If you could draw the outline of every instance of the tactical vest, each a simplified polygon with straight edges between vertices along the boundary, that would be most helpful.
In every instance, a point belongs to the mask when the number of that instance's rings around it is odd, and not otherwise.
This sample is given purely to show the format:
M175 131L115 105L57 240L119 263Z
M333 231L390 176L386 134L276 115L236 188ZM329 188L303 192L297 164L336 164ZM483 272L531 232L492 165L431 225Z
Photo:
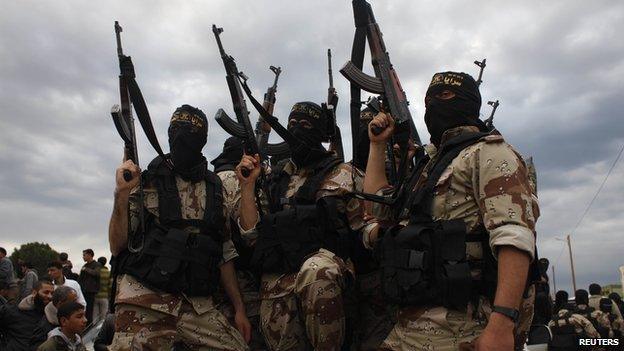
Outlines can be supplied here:
M552 334L552 338L548 345L550 350L559 350L561 351L576 350L579 346L578 340L581 338L587 338L586 332L577 333L574 325L569 319L573 313L567 312L564 316L560 317L556 316L554 319L554 325L550 329Z
M290 273L298 271L305 258L322 248L328 249L339 256L345 258L349 255L351 243L350 237L351 233L346 216L343 212L338 209L338 200L334 197L323 197L317 200L316 194L321 184L332 170L342 162L338 158L331 157L323 160L314 166L310 176L292 197L285 198L290 180L290 176L283 169L283 164L277 166L274 170L275 177L271 180L269 188L270 211L262 216L259 226L259 234L252 259L252 266L256 267L264 273Z
M149 165L147 170L142 175L144 184L151 184L155 186L158 194L159 214L158 218L143 208L145 215L145 228L143 233L136 233L129 238L132 242L143 241L142 248L137 252L124 251L119 257L120 273L130 274L148 287L171 293L184 293L189 296L210 296L219 285L219 264L223 258L222 245L222 232L224 228L223 203L221 181L216 175L208 171L205 178L206 188L206 203L203 219L182 219L181 204L174 173L166 167L161 158L157 157ZM190 232L194 227L199 233Z
M478 142L487 133L467 133L452 139L443 145L435 162L429 170L427 179L423 186L409 198L402 212L406 213L409 209L410 219L408 225L404 227L397 226L386 231L376 249L382 269L382 290L387 299L399 305L416 305L443 306L456 309L464 309L469 302L478 302L478 296L486 296L493 299L496 287L497 273L497 265L490 249L488 234L483 227L475 233L468 234L463 219L434 221L431 214L435 185L446 168L465 148ZM466 256L466 242L481 242L483 254L483 260L468 260ZM478 281L472 278L471 270L480 268L482 273ZM409 186L413 187L419 176L414 174Z

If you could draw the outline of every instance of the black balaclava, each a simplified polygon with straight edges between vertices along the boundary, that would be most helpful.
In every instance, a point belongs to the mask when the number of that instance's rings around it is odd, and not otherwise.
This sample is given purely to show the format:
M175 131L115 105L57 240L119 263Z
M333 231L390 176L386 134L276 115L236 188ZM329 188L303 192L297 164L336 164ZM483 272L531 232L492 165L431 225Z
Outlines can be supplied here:
M368 134L368 125L374 117L374 112L371 108L367 107L361 111L360 118L359 128L356 140L356 154L354 160L354 165L359 169L364 171L366 168L369 154L370 150L370 140Z
M588 305L589 303L589 295L587 291L583 289L580 289L575 292L575 301L577 305L577 306L582 304L583 305Z
M538 262L539 270L541 274L542 275L546 276L548 271L549 265L549 260L545 258L540 258Z
M236 137L231 137L226 140L224 144L222 153L210 163L214 166L214 172L217 173L223 171L230 170L234 170L236 166L240 163L243 155L243 144L242 140Z
M202 154L202 149L207 142L208 124L206 116L200 109L187 105L182 105L173 113L168 131L170 151L170 156L173 163L174 171L186 180L193 181L197 181L201 180L205 177L207 169L207 162L205 158Z
M431 136L431 141L434 145L439 146L441 138L444 132L450 129L461 126L475 126L484 131L488 131L485 125L479 118L479 113L481 105L481 96L476 82L471 76L465 73L449 72L442 72L434 75L425 96L431 100L426 104L425 121L428 130ZM445 100L434 97L445 90L449 90L457 94L452 99Z
M327 129L329 121L326 111L316 103L310 102L297 102L292 108L288 120L288 131L299 141L298 145L290 145L292 154L291 157L294 163L299 167L304 167L309 166L331 154L323 147L322 142L328 141ZM306 128L300 121L307 121L313 128ZM294 124L290 121L294 119Z
M599 302L599 309L603 312L607 313L611 313L613 304L611 299L607 298L601 298Z

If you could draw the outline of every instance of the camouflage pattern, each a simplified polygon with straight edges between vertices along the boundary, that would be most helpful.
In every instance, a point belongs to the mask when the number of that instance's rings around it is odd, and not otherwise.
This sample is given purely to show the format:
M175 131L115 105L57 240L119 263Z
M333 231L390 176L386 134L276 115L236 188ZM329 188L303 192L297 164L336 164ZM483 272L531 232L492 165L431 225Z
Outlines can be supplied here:
M230 351L248 350L244 340L237 330L231 326L227 320L212 304L204 307L205 312L199 313L185 299L176 314L160 312L155 309L129 304L118 304L116 309L115 324L115 333L112 344L109 348L112 351L147 350L170 351L173 345L181 343L189 350L226 350ZM161 300L161 296L154 296L156 301Z
M433 220L462 219L466 224L468 235L474 235L482 226L489 232L489 244L495 256L497 246L509 245L525 252L533 259L535 251L535 223L539 215L537 199L529 180L527 168L521 156L499 135L487 135L478 142L462 150L442 174L435 187L432 208ZM409 322L405 323L399 321L383 345L389 349L399 350L403 339L409 345L441 345L438 340L450 340L443 346L431 346L433 350L442 350L470 337L470 333L477 335L482 331L481 326L487 319L491 310L491 302L482 297L478 306L469 306L467 312L451 311L438 307L427 309L415 318L408 318ZM387 221L389 217L389 207L377 204L373 206L372 213L375 218L364 230L364 235L368 235L378 221ZM438 330L436 326L444 326L446 314L456 318L462 317L460 324L465 323L459 334L453 329ZM423 174L418 181L414 190L422 186L437 157L435 147L429 145L426 149L432 159L425 167ZM483 256L483 250L480 242L468 242L466 251L469 260L480 260ZM449 130L442 136L442 143L451 138L469 132L477 132L476 127L463 126ZM523 311L532 309L534 295L527 291L520 307ZM520 322L521 326L529 325L533 314L524 313ZM477 267L470 272L477 278L481 275L481 271ZM516 332L518 343L525 331L520 330ZM370 239L364 238L364 243L369 246L373 244ZM387 189L381 189L379 195L387 194ZM403 219L400 224L407 225L409 219ZM438 333L446 336L438 339Z
M258 281L252 272L245 270L237 270L236 273L240 292L242 296L247 316L252 326L252 336L249 345L251 351L268 350L260 330L260 298ZM235 171L228 170L217 173L222 182L224 198L224 203L228 216L232 218L238 218L238 214L240 199L240 191L239 182L237 177ZM235 312L230 302L224 297L224 293L220 290L221 300L217 307L233 325Z
M288 274L263 274L261 281L260 299L261 328L267 344L271 350L339 350L345 338L345 320L343 300L343 292L349 281L353 279L353 268L328 250L322 249L305 260L299 272ZM342 163L330 172L322 183L316 195L317 199L326 196L342 197L348 193L362 190L362 174L348 164ZM358 232L364 225L362 206L359 200L352 198L339 204L339 210L344 211L348 219L350 228ZM299 170L292 162L288 162L283 169L291 175L285 196L291 198L311 174L307 169ZM247 231L241 229L241 234L252 242L258 237L255 228ZM352 169L355 180L354 184L352 176Z
M595 310L599 310L600 308L600 300L606 296L595 295L591 295L589 298L589 306L595 309ZM612 305L611 313L615 315L617 319L623 319L622 313L621 312L616 302L612 300L611 299Z
M600 310L594 310L590 315L593 320L595 320L597 329L599 328L602 329L607 330L607 335L604 336L612 338L614 335L610 319L609 318L609 313L606 313Z
M600 336L590 321L582 315L573 313L568 319L575 328L575 332L578 334L584 333L587 337L592 338L600 338ZM561 309L557 314L558 318L554 318L550 321L548 326L552 329L555 326L563 326L566 322L564 316L571 311L565 309Z
M247 346L238 331L230 326L225 318L213 305L212 297L190 297L183 294L172 294L153 290L145 286L129 275L120 275L117 279L116 312L116 336L113 350L126 350L130 347L168 350L174 341L181 341L193 348L207 350L246 350ZM181 203L181 214L184 219L201 219L204 215L206 195L206 181L192 183L176 176L176 181ZM144 190L144 207L158 218L158 194L155 188L146 183ZM223 264L238 256L229 236L229 227L223 232ZM138 227L138 195L135 190L130 198L130 233L135 232ZM187 231L196 231L195 227L188 227ZM221 320L227 327L222 325Z
M533 321L534 313L534 308L535 298L536 292L535 285L531 285L525 292L524 296L519 309L520 314L519 317L519 322L516 327L516 331L514 336L515 340L515 350L524 350L524 344L527 340L529 331Z

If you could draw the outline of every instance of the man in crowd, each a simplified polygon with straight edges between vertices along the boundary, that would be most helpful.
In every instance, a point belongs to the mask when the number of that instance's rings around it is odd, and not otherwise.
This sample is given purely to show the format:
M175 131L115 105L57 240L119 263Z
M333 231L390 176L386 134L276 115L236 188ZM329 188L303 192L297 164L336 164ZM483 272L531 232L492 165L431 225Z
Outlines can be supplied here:
M353 278L353 270L345 263L358 232L363 226L363 213L359 200L345 196L350 192L361 190L361 175L350 165L344 163L323 147L322 143L327 141L331 116L320 106L311 102L299 102L292 107L288 120L288 131L294 137L290 140L291 158L273 167L268 184L268 206L257 208L255 185L262 168L258 155L244 155L236 170L241 189L240 222L241 235L254 247L254 257L260 258L253 264L262 272L260 313L262 330L270 350L339 350L345 340L344 292ZM249 176L243 176L243 169L249 170Z
M100 287L99 291L95 297L94 306L93 316L93 320L96 321L106 318L109 308L109 297L111 285L111 281L110 270L106 267L107 259L104 257L99 257L97 260L100 266Z
M594 338L600 338L600 334L596 330L592 323L582 315L574 313L566 308L562 308L557 312L548 326L552 334L552 338L548 345L548 351L566 351L577 350L579 346L579 339Z
M0 247L0 280L4 281L10 284L14 281L15 278L13 265L11 261L7 256L7 252L4 247Z
M20 267L23 275L19 285L20 289L20 294L19 296L20 300L31 294L35 283L38 281L38 277L37 272L33 269L33 265L27 261L22 263Z
M232 240L239 255L234 261L238 283L245 306L246 313L252 327L252 333L249 345L250 350L266 350L264 339L260 331L260 312L259 283L250 262L253 251L241 237L237 224L233 222L231 226ZM223 201L228 213L227 218L237 218L240 204L240 187L235 170L243 155L243 142L239 138L231 137L224 142L222 153L210 163L214 166L214 172L221 180L224 192L224 197ZM231 304L226 300L219 305L219 310L232 322L234 318L234 311Z
M81 290L80 286L77 281L70 279L66 278L63 274L63 267L60 261L53 261L48 264L47 269L48 275L52 281L55 288L62 286L67 286L75 290L78 297L77 302L85 306L87 305L86 301Z
M87 323L90 324L93 320L93 313L95 301L95 297L100 289L100 264L94 260L94 253L92 249L85 249L83 252L83 259L85 263L81 269L78 281L81 287L86 303L86 313Z
M594 283L589 285L589 292L590 296L589 298L588 305L596 310L600 310L600 300L606 296L602 296L602 287L598 284ZM621 319L623 318L622 314L616 302L612 302L612 308L611 313L617 317L615 318Z
M51 301L46 305L44 311L45 315L39 322L34 330L31 338L30 339L30 345L31 349L35 349L46 340L49 332L60 325L57 316L58 309L63 305L70 302L75 302L77 299L77 294L75 290L67 286L60 286L53 291Z
M87 323L84 306L76 302L69 302L59 307L57 314L57 318L59 322L59 326L50 332L46 341L37 348L37 351L86 351L80 336L86 327Z
M39 322L45 315L44 311L45 307L50 301L54 288L51 282L46 280L39 280L34 286L32 293L21 301L18 305L5 305L0 308L0 335L4 335L6 339L6 344L2 351L24 351L29 350L29 342L33 332Z
M115 334L111 350L128 350L132 347L155 347L169 350L175 343L182 343L192 349L231 350L247 350L246 342L250 337L250 326L240 294L232 261L237 255L229 236L227 214L222 200L224 195L219 178L207 169L207 162L201 151L207 141L208 123L205 113L194 107L184 104L173 113L168 131L170 154L154 159L142 175L137 165L128 159L117 169L114 207L109 226L109 240L111 251L115 259L113 270L119 276L115 304ZM220 281L235 309L235 330L215 307L212 298ZM124 178L124 172L130 172L132 179L128 182ZM139 180L142 176L143 192L139 192Z
M68 259L68 254L64 252L59 254L59 259L62 264L63 270L63 275L67 278L74 280L78 280L79 275L75 273L72 271L73 267L73 266L72 262Z
M588 305L589 303L589 296L587 290L580 289L575 292L575 302L576 306L573 312L582 316L589 320L597 331L603 338L608 338L612 334L610 322L608 315L603 312L599 309L596 309Z
M499 135L489 134L488 129L479 118L481 98L476 81L466 73L445 72L434 74L425 97L425 122L433 143L428 148L429 160L419 178L411 179L412 198L400 209L398 222L386 206L374 206L374 219L365 232L365 244L378 246L382 256L381 266L388 270L383 283L387 296L402 305L398 322L380 348L387 350L423 349L435 346L435 350L454 350L465 347L475 347L479 350L507 350L523 348L532 314L533 286L529 285L529 266L535 256L535 224L539 211L529 180L527 168L521 156ZM386 195L391 188L386 177L385 156L386 145L394 130L394 119L389 115L380 112L369 125L384 130L379 135L368 132L371 143L364 185L365 193Z

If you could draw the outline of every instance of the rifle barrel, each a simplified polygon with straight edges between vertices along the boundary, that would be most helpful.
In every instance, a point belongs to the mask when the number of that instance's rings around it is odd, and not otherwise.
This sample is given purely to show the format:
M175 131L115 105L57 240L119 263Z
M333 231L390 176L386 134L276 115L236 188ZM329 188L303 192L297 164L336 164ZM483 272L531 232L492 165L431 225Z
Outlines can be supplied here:
M118 21L115 21L115 31L116 35L117 51L118 56L123 56L123 51L122 47L120 34L123 30L121 26L119 25Z
M333 79L332 64L331 60L332 56L331 53L331 49L327 49L328 66L329 86L330 89L334 88L333 87Z

